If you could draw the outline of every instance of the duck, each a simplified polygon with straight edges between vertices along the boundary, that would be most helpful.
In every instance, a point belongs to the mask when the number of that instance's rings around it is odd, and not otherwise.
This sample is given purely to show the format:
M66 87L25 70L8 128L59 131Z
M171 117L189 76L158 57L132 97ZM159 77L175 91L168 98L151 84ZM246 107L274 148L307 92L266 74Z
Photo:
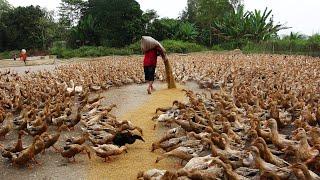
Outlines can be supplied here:
M20 130L18 134L18 139L16 143L13 147L8 147L4 149L12 153L16 153L20 152L25 149L23 146L22 140L22 136L24 135L28 135L28 133L22 130Z
M104 158L105 163L109 157L112 156L119 155L123 153L123 152L127 152L127 147L125 146L118 147L118 146L111 144L102 144L104 145L99 145L96 147L91 147L93 148L95 152L98 157Z
M40 136L38 135L36 135L33 140L32 144L22 151L16 156L14 155L11 160L12 160L13 165L18 166L26 165L28 162L32 160L35 161L35 149L36 143L40 140Z
M1 155L3 158L12 159L14 154L14 153L9 152L11 151L6 150L2 144L0 144L0 149Z
M295 155L295 159L297 159L299 161L303 162L309 159L310 159L320 153L319 152L319 151L313 148L311 148L309 144L307 139L307 135L304 129L303 128L299 128L295 130L293 138L299 141L299 145L296 147Z
M137 178L138 179L148 180L151 179L149 180L154 179L162 179L162 178L165 174L167 172L166 170L152 169L151 170L145 171L146 172L141 171L138 173Z
M223 122L223 132L225 133L233 140L237 143L238 143L238 144L242 142L240 136L232 130L230 122Z
M287 178L291 175L292 171L285 167L286 168L281 168L277 166L272 164L265 161L260 157L260 153L257 147L253 146L250 146L251 154L252 154L254 158L254 164L259 170L260 168L260 172L270 171L279 178L282 179L289 179Z
M162 122L167 124L171 124L173 122L174 114L175 113L164 113L166 114L162 114L158 116L153 117L152 120L155 120L157 123ZM153 129L155 129L157 124L155 124Z
M215 163L222 167L224 170L227 177L227 179L234 180L249 180L249 179L245 177L240 175L233 171L232 166L229 164L225 164L221 159L220 161L219 157L216 157L212 159L213 163Z
M267 121L267 125L270 127L271 131L271 140L273 144L277 147L281 149L283 149L289 146L290 145L294 145L298 143L291 140L288 140L284 138L284 135L281 135L278 131L277 123L275 119L270 119Z
M187 147L186 147L181 146L177 148L165 153L158 157L157 158L155 162L158 163L162 160L168 157L175 157L181 159L181 163L180 164L184 163L182 162L184 161L188 162L191 159L195 157L196 157L200 156L198 155L202 149L198 149Z
M72 144L70 145L64 146L63 150L61 152L62 157L67 158L68 162L70 162L70 158L73 158L73 162L76 162L75 157L78 154L84 151L87 153L89 159L91 159L90 147L89 149L87 146L83 145L76 144Z
M78 107L76 115L76 117L74 118L67 119L67 121L65 121L65 123L69 129L74 129L74 125L75 127L81 120L81 112L80 114L81 109Z
M134 134L133 135L130 131L126 132L122 133L123 132L116 133L112 141L113 144L118 146L119 147L123 146L127 144L131 144L135 143L136 140L140 140L144 142L145 142L143 138L141 136Z
M309 170L307 166L305 164L301 163L296 163L292 165L291 164L290 169L297 169L302 171L305 179L308 180L320 180L320 177L315 173Z
M199 170L201 170L209 168L213 160L212 161L213 157L210 155L202 157L195 157L191 159L190 160L183 168L184 169L188 171Z
M269 163L271 163L279 167L286 167L290 165L290 163L289 163L275 155L272 154L266 143L264 139L260 137L259 137L251 144L254 145L259 149L260 154L265 161Z
M0 127L0 139L5 139L5 137L12 129L12 123L11 123L12 121L7 120L5 125ZM9 115L12 116L14 115Z
M67 126L65 125L63 125L59 127L56 134L50 134L46 132L41 135L42 139L43 138L45 146L43 150L48 149L51 147L53 147L56 151L60 151L59 149L54 146L57 142L59 139L61 135L61 132L64 130L69 130Z
M45 143L42 137L41 136L40 134L40 138L38 140L35 145L35 149L34 154L36 155L40 153L43 153L45 149Z
M183 179L181 180L187 179L185 180L194 179L204 179L213 180L218 179L223 176L223 174L222 169L219 168L215 166L212 166L205 170L194 170L190 171L186 170L183 168L178 170L176 173L178 177L178 179Z
M70 118L71 113L72 113L70 109L68 107L67 109L66 107L65 112L63 115L56 118L52 118L52 122L55 126L59 127L62 126L67 119Z
M89 139L90 134L88 132L84 132L81 136L82 137L76 137L78 138L72 137L67 139L66 141L67 145L73 144L77 144L81 145L85 143L85 141Z
M41 125L37 126L33 126L32 124L28 123L27 126L27 130L29 134L33 136L40 135L48 130L48 126L46 121L44 121Z

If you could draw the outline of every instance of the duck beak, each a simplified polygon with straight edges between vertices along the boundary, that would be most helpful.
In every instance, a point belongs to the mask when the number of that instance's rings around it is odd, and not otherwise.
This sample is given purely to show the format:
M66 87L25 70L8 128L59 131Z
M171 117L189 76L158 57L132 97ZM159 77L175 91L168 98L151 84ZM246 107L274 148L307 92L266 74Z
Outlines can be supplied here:
M141 137L140 140L144 142L146 141Z

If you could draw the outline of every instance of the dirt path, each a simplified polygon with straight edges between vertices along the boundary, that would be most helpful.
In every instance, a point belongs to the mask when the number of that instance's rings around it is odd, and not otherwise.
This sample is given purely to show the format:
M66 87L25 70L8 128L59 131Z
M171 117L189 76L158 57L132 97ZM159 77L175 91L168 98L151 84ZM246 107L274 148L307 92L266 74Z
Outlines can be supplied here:
M174 168L175 164L174 160L169 159L161 161L159 164L155 164L155 160L160 153L151 153L150 148L152 143L160 138L162 133L161 133L164 129L160 127L153 131L154 122L150 119L155 115L155 109L158 107L165 107L170 106L174 100L184 100L184 94L181 90L181 86L177 89L169 90L165 88L165 84L162 84L159 90L155 92L150 96L149 96L145 102L135 109L120 116L120 119L127 119L132 121L136 125L142 128L144 135L145 143L139 142L129 146L128 153L121 155L117 157L113 157L111 162L104 163L102 159L96 158L93 160L88 171L88 179L136 179L137 173L142 170L142 171L154 168L166 169L170 169Z

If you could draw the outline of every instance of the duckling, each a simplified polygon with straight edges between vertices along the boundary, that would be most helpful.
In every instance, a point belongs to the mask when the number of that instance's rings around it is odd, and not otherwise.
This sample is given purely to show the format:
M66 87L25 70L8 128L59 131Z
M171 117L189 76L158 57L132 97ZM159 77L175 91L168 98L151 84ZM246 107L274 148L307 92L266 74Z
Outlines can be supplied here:
M145 142L143 138L141 136L133 134L132 133L128 131L129 132L121 133L122 132L115 134L115 136L112 141L114 145L116 145L120 147L125 145L128 144L133 144L136 140L140 140L144 142Z
M123 154L121 153L126 152L127 148L128 147L124 146L119 147L115 145L111 144L106 144L102 145L98 145L97 147L92 147L96 153L96 155L102 158L104 158L105 163L107 159L109 159L110 156L113 156Z
M15 153L20 152L26 148L23 147L22 140L22 136L24 135L28 135L25 131L21 130L20 130L18 134L18 140L14 147L8 147L4 149L12 153Z
M87 153L89 159L91 159L91 155L90 151L88 147L84 145L72 144L70 145L68 145L64 147L62 152L61 153L62 157L64 157L68 159L68 162L70 162L70 158L73 158L73 162L77 161L75 159L75 157L76 155L84 151Z

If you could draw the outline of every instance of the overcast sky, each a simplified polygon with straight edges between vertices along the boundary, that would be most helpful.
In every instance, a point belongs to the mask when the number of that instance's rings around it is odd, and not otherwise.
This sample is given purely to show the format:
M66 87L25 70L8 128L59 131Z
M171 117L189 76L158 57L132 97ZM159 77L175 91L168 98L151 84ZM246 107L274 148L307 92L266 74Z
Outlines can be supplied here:
M303 0L305 1L297 0L244 0L246 9L251 10L255 9L259 9L263 10L267 7L273 10L274 18L276 22L280 22L286 24L286 26L293 28L280 32L282 34L286 34L291 31L303 33L309 35L316 33L320 33L320 22L319 24L320 16L319 8L320 6L320 0ZM142 10L151 9L155 9L161 17L169 17L174 18L178 17L181 11L185 8L187 0L136 0L140 3ZM15 6L38 5L45 7L50 10L56 10L59 5L60 0L8 0L10 4Z

